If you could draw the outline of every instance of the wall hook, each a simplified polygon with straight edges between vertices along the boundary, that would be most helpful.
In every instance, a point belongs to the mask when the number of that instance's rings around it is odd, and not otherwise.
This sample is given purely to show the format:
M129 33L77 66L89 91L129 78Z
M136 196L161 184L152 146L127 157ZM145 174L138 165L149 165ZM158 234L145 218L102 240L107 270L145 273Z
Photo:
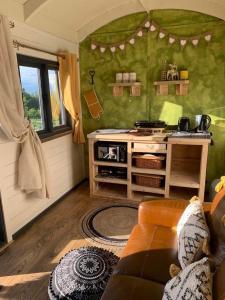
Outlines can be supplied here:
M15 22L13 21L9 21L9 27L11 28L15 28Z
M93 70L89 70L89 75L91 79L89 80L91 81L89 81L91 85L94 85L94 81L95 71Z

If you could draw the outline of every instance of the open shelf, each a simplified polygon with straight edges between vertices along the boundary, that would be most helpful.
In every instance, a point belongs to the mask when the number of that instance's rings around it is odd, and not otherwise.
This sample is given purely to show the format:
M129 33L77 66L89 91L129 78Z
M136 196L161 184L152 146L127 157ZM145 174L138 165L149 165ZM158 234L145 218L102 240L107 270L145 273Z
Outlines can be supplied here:
M202 147L198 145L173 145L172 154L171 174L169 184L171 186L191 188L196 188L196 189L200 188L200 171L201 155Z
M179 143L173 145L173 149L172 158L174 160L181 160L185 161L190 160L195 160L195 161L200 159L202 154L202 145L188 144L177 144ZM194 143L195 142L195 138L191 141ZM179 142L179 139L176 140ZM174 142L176 143L176 141Z
M173 170L171 174L170 181L170 186L184 187L191 188L198 188L200 187L200 183L199 174L197 174L193 171L187 172L189 171L185 170L179 169L181 170Z
M156 188L144 186L142 186L135 184L131 184L133 185L131 187L133 191L145 192L150 193L160 194L164 195L165 193L165 189L163 188Z
M100 182L111 183L118 184L127 185L128 181L127 179L121 179L113 177L106 177L100 176L96 176L95 179L96 182Z
M162 175L166 175L166 170L164 169L154 169L142 168L132 167L131 172L134 173L147 174Z
M170 189L169 198L174 199L179 199L190 200L193 196L197 196L198 194L198 189L189 188L179 187L170 187Z
M107 166L122 167L127 168L127 163L122 163L112 162L98 161L94 161L94 165L99 166Z
M93 196L98 197L102 197L114 199L127 199L127 187L128 186L124 185L102 182L100 182L99 181L97 190L94 192Z

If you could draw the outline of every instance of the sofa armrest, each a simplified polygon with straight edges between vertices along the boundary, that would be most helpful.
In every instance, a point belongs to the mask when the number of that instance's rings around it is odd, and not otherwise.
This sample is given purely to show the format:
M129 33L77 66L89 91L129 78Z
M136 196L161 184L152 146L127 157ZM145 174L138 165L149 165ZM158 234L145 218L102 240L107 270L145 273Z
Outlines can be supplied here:
M160 200L152 200L143 202L139 205L138 216L138 224L153 224L161 226L172 227L176 226L184 210L190 202L186 200L162 199ZM203 203L204 210L207 214L210 210L211 204L207 203Z

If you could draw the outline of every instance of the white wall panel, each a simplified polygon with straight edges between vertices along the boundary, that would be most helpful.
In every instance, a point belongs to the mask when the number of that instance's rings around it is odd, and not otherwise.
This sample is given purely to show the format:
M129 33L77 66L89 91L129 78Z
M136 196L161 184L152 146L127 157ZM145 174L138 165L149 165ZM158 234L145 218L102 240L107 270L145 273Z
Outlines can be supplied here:
M0 190L7 235L9 242L12 238L12 235L38 215L71 189L77 184L84 179L85 175L84 170L84 153L82 145L77 145L72 142L72 133L47 142L43 143L43 151L46 159L52 194L50 199L41 199L33 195L27 195L20 191L16 184L17 180L16 160L18 155L19 147L16 143L6 141L0 133ZM47 50L56 52L60 50L77 53L78 49L77 45L33 28L21 22L16 22L16 27L12 29L13 37L28 44ZM40 57L53 60L58 59L54 56L49 55L36 51L27 50L21 48L19 52L26 55ZM1 12L1 4L0 6L0 14Z
M52 190L52 195L51 199L40 199L36 197L22 193L16 186L16 180L17 174L15 171L16 166L15 161L15 156L18 146L14 143L0 144L0 157L1 175L0 179L1 185L1 194L7 231L8 238L10 239L13 233L17 231L59 198L78 183L84 179L83 146L72 144L72 135L69 134L57 139L44 143L43 144L43 148L46 158L50 182Z

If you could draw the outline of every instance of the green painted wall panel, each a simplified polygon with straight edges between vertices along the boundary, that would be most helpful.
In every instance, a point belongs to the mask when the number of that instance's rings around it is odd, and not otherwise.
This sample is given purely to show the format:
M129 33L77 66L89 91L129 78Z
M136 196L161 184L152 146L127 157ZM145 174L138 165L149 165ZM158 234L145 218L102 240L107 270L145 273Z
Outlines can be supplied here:
M84 130L86 134L98 128L131 128L136 120L147 119L163 119L169 124L176 124L181 115L192 117L197 114L209 114L212 118L212 125L210 129L213 134L214 146L210 147L207 178L209 183L213 178L223 175L225 171L225 22L216 18L195 12L180 10L156 10L151 12L150 17L163 27L172 33L182 36L191 36L208 31L213 32L213 40L209 43L201 39L197 48L189 44L182 50L179 45L169 45L166 39L160 40L156 32L148 34L138 40L134 46L127 46L125 53L118 51L114 54L107 52L103 54L90 50L90 39L105 43L118 42L129 36L146 17L146 13L139 13L127 16L114 21L101 28L92 34L84 41L80 45L81 96L85 90L90 89L88 74L89 69L93 68L96 72L95 81L95 90L104 109L104 113L99 120L92 120L82 95ZM179 68L188 68L190 83L188 96L175 96L175 88L170 86L170 96L156 96L153 82L159 78L162 67L162 63L166 58L168 62L175 62ZM115 81L115 72L127 72L137 72L137 78L143 83L141 97L130 97L127 89L122 97L112 97L112 90L107 84Z

